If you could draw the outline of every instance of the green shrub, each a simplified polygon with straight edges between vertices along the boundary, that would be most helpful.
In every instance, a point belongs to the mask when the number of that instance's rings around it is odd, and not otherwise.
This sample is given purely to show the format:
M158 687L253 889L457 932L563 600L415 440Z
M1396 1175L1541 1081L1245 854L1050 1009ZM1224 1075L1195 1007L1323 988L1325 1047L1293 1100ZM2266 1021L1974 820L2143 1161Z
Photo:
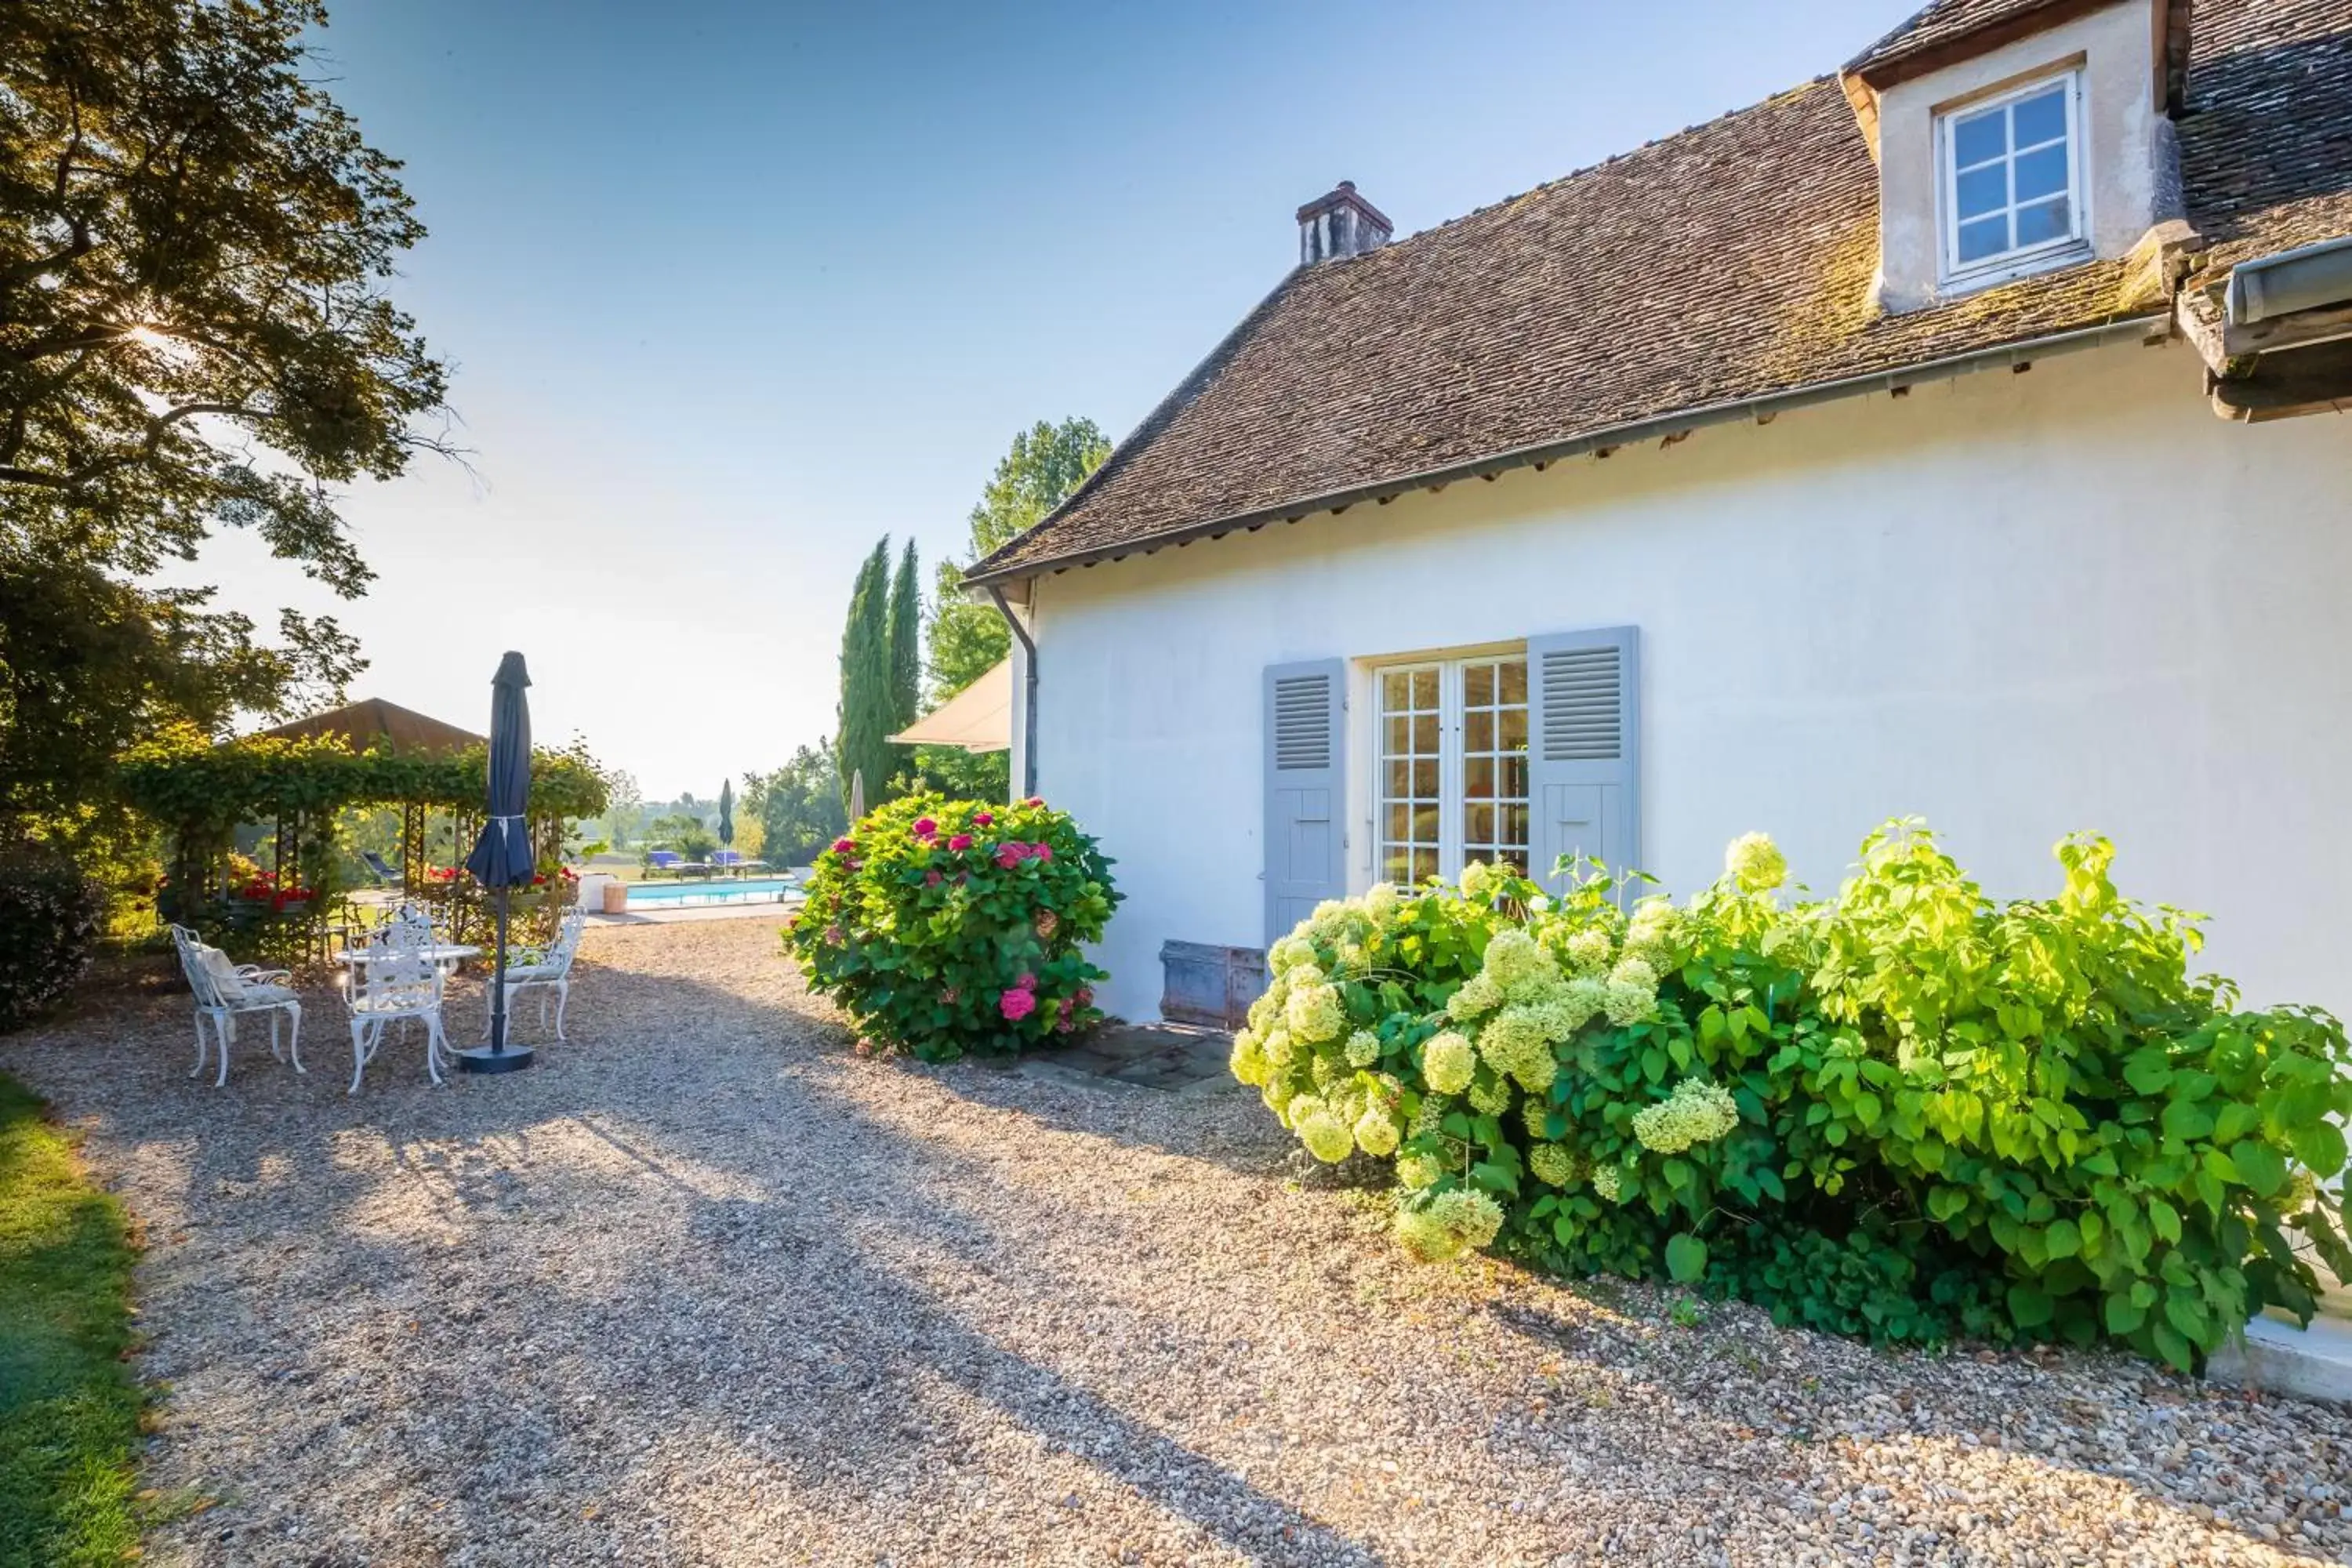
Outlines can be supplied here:
M88 970L109 909L105 889L62 853L37 845L0 850L0 1033L22 1026L56 1006Z
M1781 858L1759 835L1734 844L1724 879L1678 906L1650 897L1620 912L1627 889L1595 877L1556 901L1525 880L1474 866L1463 886L1327 904L1272 952L1273 985L1234 1043L1234 1067L1321 1159L1361 1152L1396 1159L1399 1239L1423 1258L1485 1245L1552 1269L1669 1278L1766 1304L1777 1319L1894 1341L2113 1338L2179 1368L2193 1368L2253 1312L2273 1304L2309 1318L2317 1283L2288 1234L2298 1233L2336 1273L2352 1275L2352 1248L2315 1188L2345 1168L2352 1049L2336 1019L2307 1007L2241 1012L2228 984L2188 973L2200 937L2189 916L2123 900L2108 879L2111 846L2092 837L2061 844L2065 889L2055 900L1989 901L1917 823L1897 823L1866 839L1858 873L1830 900L1780 903Z
M806 903L787 931L786 945L799 959L813 988L837 1000L868 1036L930 1060L950 1060L966 1051L1009 1052L1089 1027L1100 1020L1091 986L1105 976L1079 949L1100 937L1118 900L1104 856L1070 817L1034 799L1010 806L915 795L878 807L816 858Z

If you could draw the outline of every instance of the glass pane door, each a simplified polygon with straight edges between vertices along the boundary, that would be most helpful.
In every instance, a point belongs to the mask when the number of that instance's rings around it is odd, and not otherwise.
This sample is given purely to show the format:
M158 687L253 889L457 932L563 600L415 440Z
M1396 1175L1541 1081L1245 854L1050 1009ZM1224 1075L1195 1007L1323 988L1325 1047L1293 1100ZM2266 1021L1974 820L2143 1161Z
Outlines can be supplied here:
M1377 853L1378 879L1402 885L1412 885L1440 872L1442 861L1443 793L1442 666L1430 665L1379 670Z
M1462 764L1461 860L1508 866L1524 874L1528 868L1529 838L1528 744L1528 710L1527 662L1521 656L1464 662L1459 668L1462 689Z

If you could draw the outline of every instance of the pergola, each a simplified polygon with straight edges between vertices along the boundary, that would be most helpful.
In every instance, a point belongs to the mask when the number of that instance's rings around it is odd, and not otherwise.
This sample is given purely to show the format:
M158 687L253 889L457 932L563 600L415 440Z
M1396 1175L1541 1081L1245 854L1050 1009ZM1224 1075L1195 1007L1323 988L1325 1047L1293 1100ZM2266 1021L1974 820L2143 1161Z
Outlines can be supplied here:
M488 747L487 737L380 698L369 698L257 732L257 736L293 741L335 740L354 754L378 750L415 758L448 758ZM426 819L437 802L402 799L401 872L404 886L424 889L429 866ZM299 865L299 816L278 820L278 864ZM457 842L467 843L472 824L469 810L450 806L457 819ZM289 838L289 820L295 824L295 837ZM469 805L479 805L479 795Z
M192 731L177 731L132 750L120 763L125 795L169 833L170 916L182 923L224 932L257 926L294 936L309 946L327 929L327 891L337 816L349 806L397 805L403 811L402 868L405 896L435 906L451 931L461 933L478 917L480 900L459 869L435 870L426 858L425 826L429 812L443 809L457 818L458 845L467 843L487 795L487 743L478 735L379 699L366 700L218 744ZM537 858L551 864L560 856L566 819L595 816L606 808L606 782L593 761L576 744L569 749L534 752L529 829ZM276 823L278 869L271 898L257 900L228 886L227 861L238 825L266 819ZM289 898L293 889L310 889L311 898Z

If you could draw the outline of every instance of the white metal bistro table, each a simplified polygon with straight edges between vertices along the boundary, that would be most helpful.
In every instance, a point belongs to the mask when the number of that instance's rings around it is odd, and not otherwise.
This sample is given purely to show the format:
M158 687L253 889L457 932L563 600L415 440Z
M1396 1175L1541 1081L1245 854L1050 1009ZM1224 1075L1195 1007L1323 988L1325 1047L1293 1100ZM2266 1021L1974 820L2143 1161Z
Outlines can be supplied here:
M466 959L480 956L484 951L480 946L462 944L436 944L431 946L415 950L437 965L452 967ZM362 946L349 949L333 956L334 963L346 966L381 961L383 955L381 951Z

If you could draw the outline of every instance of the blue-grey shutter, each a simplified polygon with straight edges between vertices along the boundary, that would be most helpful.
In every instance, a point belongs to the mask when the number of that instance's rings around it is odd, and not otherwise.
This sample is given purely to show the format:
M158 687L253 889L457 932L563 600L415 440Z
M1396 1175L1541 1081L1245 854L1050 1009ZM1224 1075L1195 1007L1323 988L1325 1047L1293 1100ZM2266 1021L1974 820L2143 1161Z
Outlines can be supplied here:
M1532 816L1530 869L1549 889L1559 891L1564 880L1553 873L1560 857L1580 854L1598 860L1613 872L1640 868L1639 795L1639 654L1637 628L1627 626L1536 637L1529 638L1529 795Z
M1322 900L1345 896L1344 834L1345 664L1341 659L1272 666L1265 670L1265 870L1267 942L1284 936Z

